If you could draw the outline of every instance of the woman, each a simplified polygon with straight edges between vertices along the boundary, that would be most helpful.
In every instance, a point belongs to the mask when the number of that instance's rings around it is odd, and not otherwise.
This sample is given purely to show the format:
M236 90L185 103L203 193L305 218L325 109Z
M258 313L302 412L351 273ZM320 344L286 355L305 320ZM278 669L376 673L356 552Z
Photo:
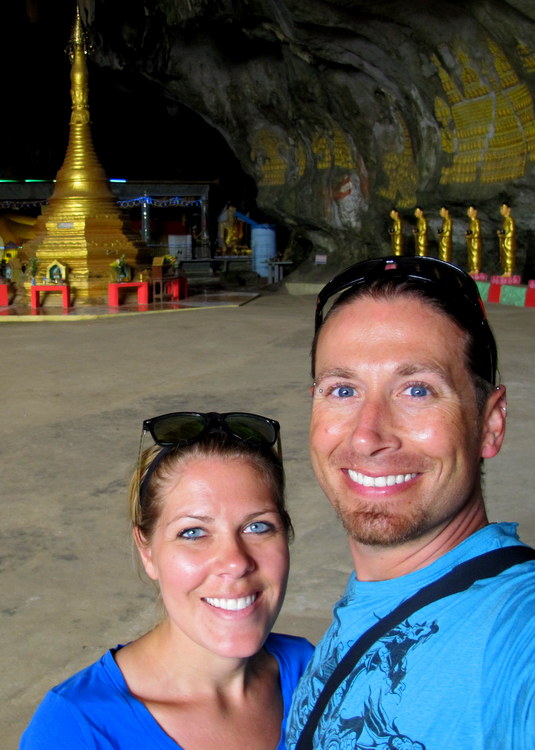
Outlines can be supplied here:
M142 452L130 489L130 511L135 545L146 574L158 583L165 616L155 628L127 646L113 648L97 662L47 693L21 740L21 750L144 748L194 749L243 747L249 750L283 750L285 722L294 688L313 650L305 639L269 633L284 599L289 563L288 542L293 530L284 502L284 478L277 421L252 414L179 412L145 420L142 433L150 432L157 445Z

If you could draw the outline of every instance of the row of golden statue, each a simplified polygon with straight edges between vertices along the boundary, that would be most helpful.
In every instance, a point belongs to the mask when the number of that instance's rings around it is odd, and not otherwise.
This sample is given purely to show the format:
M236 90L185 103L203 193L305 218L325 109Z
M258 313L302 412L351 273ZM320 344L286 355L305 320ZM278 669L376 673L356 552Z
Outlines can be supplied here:
M511 214L511 206L505 202L500 206L500 212L503 218L502 228L497 231L499 242L501 275L507 277L513 276L516 257L516 231L515 222ZM467 211L469 222L465 233L467 248L467 269L469 273L475 275L481 273L483 242L482 244L481 225L475 205L469 205ZM453 222L447 207L443 205L440 210L442 224L438 231L438 257L445 261L451 262L452 256L452 238ZM428 252L428 223L422 208L418 206L415 210L416 225L412 230L414 236L415 250L415 255L426 256ZM394 255L402 255L404 251L403 223L398 210L394 208L390 213L392 224L389 231Z

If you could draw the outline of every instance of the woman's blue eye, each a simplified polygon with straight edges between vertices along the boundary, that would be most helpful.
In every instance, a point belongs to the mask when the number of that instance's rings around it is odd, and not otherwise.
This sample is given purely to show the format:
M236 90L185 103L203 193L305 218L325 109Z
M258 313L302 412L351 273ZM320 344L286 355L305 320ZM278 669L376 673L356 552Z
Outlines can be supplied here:
M178 534L178 537L186 539L196 539L201 538L205 536L205 532L200 528L194 527L196 528L191 528L185 529Z
M245 529L245 533L249 533L260 534L265 533L273 529L273 525L264 521L256 521L249 524Z
M412 385L406 389L411 397L418 398L425 397L429 395L430 391L426 386L420 385Z
M339 398L344 398L353 397L356 393L354 388L349 386L340 386L333 389L332 392L333 395Z

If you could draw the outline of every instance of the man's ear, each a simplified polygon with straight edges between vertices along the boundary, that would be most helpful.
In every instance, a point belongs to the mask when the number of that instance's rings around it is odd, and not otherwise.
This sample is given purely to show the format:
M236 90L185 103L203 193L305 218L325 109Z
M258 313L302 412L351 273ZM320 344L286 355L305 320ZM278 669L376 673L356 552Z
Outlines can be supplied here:
M505 386L501 385L496 387L489 396L483 412L483 425L481 451L481 458L491 458L497 455L501 448L505 437L505 433L507 409L506 391Z
M141 560L144 569L148 577L154 580L158 580L158 575L152 559L152 549L150 545L146 540L137 526L133 528L133 539Z

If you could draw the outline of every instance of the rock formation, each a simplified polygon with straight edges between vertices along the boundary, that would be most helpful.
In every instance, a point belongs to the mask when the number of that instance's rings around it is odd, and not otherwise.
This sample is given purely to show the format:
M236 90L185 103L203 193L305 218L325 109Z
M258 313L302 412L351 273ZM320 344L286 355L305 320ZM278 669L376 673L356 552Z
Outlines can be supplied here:
M530 0L473 0L466 2L368 2L360 0L132 0L120 4L102 0L81 0L80 6L95 49L94 61L99 67L127 77L134 97L136 81L150 82L168 101L182 104L200 116L225 141L256 188L256 206L286 230L296 258L326 252L335 267L355 258L389 251L389 211L396 205L411 231L415 206L422 205L430 222L430 254L436 255L440 205L447 204L454 220L454 261L466 265L465 237L467 204L476 203L483 228L485 265L489 272L498 272L497 228L501 225L500 206L504 199L512 203L518 227L519 262L524 269L533 265L535 175L535 8ZM169 150L180 149L181 143L168 143Z

